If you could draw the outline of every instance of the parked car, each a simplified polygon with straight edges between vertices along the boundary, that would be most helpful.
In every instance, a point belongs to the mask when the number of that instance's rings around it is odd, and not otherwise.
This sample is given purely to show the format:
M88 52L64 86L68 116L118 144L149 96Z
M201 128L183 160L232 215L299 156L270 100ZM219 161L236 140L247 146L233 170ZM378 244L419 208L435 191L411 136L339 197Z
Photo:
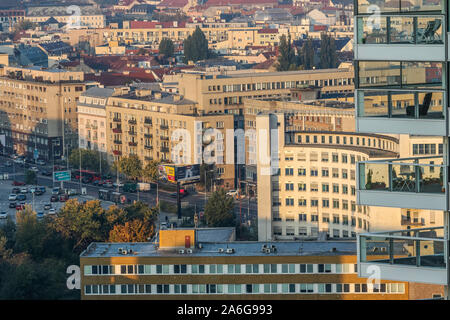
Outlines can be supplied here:
M22 186L26 184L23 182L17 181L13 181L12 185L15 186Z
M38 219L40 219L44 217L44 212L40 211L41 212L37 212L37 214L36 214Z
M56 213L56 209L55 208L51 208L48 213L48 215L55 215Z
M43 169L42 171L41 169L41 174L45 176L51 176L52 174L53 173L47 170Z
M9 204L9 208L16 208L17 203L15 202L10 202Z
M16 199L19 201L23 201L27 199L26 195L24 194L18 194Z
M227 192L226 195L228 195L234 197L238 196L238 191L236 190L231 190Z
M56 195L52 195L50 199L51 202L58 202L58 196Z
M12 193L17 194L21 193L20 192L20 188L15 187L15 188L12 189Z
M16 201L17 199L17 194L10 194L8 198L9 201Z
M44 210L50 210L52 207L53 206L49 203L45 203L47 204L44 204Z
M7 212L3 211L1 212L0 213L0 219L7 219L8 215Z

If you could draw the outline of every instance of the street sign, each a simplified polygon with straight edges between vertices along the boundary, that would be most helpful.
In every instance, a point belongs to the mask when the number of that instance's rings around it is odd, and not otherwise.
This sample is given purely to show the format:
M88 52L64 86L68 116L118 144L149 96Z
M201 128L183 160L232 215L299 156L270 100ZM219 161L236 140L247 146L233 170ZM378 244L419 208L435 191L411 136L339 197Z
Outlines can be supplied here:
M36 161L39 157L39 154L38 149L34 149L34 158Z
M64 171L54 172L53 176L53 180L56 182L67 181L71 181L71 175L70 170L68 171Z

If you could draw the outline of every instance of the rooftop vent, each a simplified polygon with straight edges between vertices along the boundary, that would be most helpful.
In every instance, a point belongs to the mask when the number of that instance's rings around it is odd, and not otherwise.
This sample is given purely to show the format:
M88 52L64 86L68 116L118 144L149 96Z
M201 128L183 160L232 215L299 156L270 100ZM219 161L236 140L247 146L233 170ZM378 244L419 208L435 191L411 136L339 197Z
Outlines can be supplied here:
M223 253L224 251L224 249L223 248L219 248L218 251L219 253Z
M268 253L266 254L271 253L271 249L270 248L266 248L262 250L264 251L262 252Z
M181 249L179 250L178 251L179 254L184 254L185 252L185 250L183 249Z
M188 249L185 251L189 254L192 254L193 252L193 250L192 249Z
M232 248L227 248L226 251L227 254L231 254L235 252L236 251Z

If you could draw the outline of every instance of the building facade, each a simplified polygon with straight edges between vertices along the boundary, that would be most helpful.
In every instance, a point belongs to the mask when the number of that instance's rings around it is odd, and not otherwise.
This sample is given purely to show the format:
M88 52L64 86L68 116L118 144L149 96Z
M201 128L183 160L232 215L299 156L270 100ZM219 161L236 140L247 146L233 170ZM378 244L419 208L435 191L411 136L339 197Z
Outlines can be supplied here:
M369 277L368 267L377 266L383 279L400 280L444 285L448 297L448 249L448 138L449 134L448 117L448 55L447 48L448 1L422 2L392 8L388 1L378 1L379 11L379 24L388 31L383 34L371 23L366 1L356 1L355 14L355 49L356 69L355 77L357 116L356 122L358 132L375 132L389 134L408 134L418 136L442 136L442 154L430 155L432 146L419 142L413 148L414 158L358 162L357 201L359 205L380 206L444 211L443 225L430 228L419 228L411 232L402 230L361 234L358 238L358 253L359 277ZM389 243L387 259L378 258L368 247L376 243ZM410 96L410 104L394 104L394 99L398 94ZM401 247L407 256L395 253L394 243ZM384 104L373 102L383 100ZM401 31L402 26L410 25Z
M1 130L6 136L6 143L4 153L24 155L33 160L36 151L39 158L49 161L60 159L64 156L68 157L70 149L78 147L78 134L77 103L80 96L85 90L83 73L58 70L42 70L38 68L26 68L4 67L0 70L0 94Z

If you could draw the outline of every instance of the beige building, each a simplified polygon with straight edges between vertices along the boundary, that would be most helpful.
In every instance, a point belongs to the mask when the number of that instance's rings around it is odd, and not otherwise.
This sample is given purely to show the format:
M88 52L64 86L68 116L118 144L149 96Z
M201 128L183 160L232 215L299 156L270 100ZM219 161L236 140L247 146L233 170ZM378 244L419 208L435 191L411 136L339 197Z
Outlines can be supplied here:
M219 114L203 115L198 114L196 103L179 95L156 92L148 90L136 90L117 96L109 97L106 109L107 133L107 151L116 160L123 156L134 154L138 155L144 164L152 160L159 160L163 162L184 163L188 164L201 163L206 159L202 156L207 145L215 142L219 142L212 155L212 161L217 164L218 172L218 183L229 189L234 188L235 167L233 163L229 164L225 159L226 151L226 145L225 141L226 129L234 129L234 115ZM210 133L207 129L217 129Z
M208 113L225 113L242 114L242 107L244 99L249 98L261 99L268 98L285 98L290 99L292 95L292 89L314 86L321 87L321 93L349 93L353 92L353 72L351 68L339 68L337 69L331 69L296 71L280 72L243 73L211 74L189 73L183 73L173 76L165 77L163 86L177 83L179 93L187 99L197 102L199 112Z
M60 70L44 70L37 68L26 68L4 67L0 71L0 92L1 130L6 136L6 144L4 152L22 154L32 159L36 149L40 158L46 160L61 159L63 152L67 156L70 149L78 146L78 135L77 103L81 94L85 91L84 77L82 72L71 72Z
M93 87L95 88L91 88L81 95L78 104L79 143L79 147L85 149L99 151L101 155L102 159L108 160L107 139L107 130L106 107L108 100L114 93L114 89L102 88Z

